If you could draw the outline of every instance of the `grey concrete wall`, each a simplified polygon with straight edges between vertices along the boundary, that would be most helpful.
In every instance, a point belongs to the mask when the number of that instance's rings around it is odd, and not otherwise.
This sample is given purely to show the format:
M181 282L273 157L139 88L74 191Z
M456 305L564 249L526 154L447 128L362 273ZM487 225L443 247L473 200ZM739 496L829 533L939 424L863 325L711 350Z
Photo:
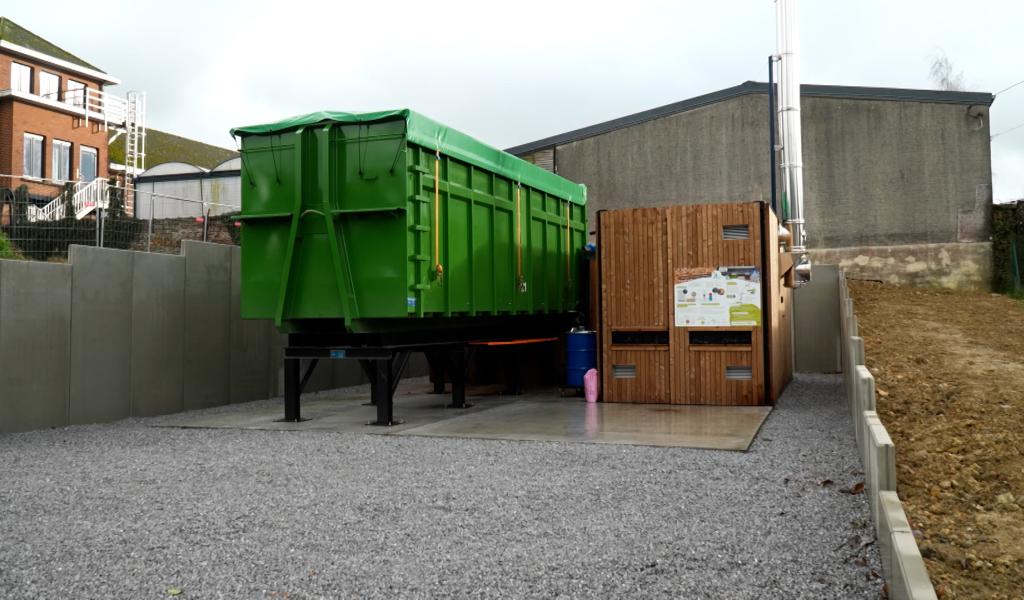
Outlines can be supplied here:
M71 268L67 265L7 260L0 260L0 432L7 432L61 426L68 422L69 358L71 323Z
M185 259L179 256L139 253L135 253L133 258L131 365L131 413L136 416L151 416L183 411L183 368L185 315L184 311Z
M68 259L72 266L71 303L70 385L69 423L80 424L111 421L131 416L131 318L133 267L133 253L118 250L79 246L71 246Z
M182 253L185 258L185 303L184 408L189 410L226 404L230 398L231 307L231 246L185 240L182 244Z
M840 355L839 300L838 267L834 265L814 264L812 282L796 289L793 295L793 313L795 368L796 372L813 373L837 373L842 371Z
M802 98L805 200L810 249L987 241L991 232L991 165L987 108L975 106L971 117L966 105L900 101L860 100L807 96ZM766 94L750 94L556 147L555 160L558 174L588 186L588 212L592 229L595 210L686 203L715 203L770 199Z
M236 246L229 246L230 274L229 301L229 370L228 374L230 402L242 402L272 395L271 381L273 370L269 368L271 353L266 322L242 319L240 313L240 248Z
M68 264L0 260L0 433L171 413L193 407L209 406L273 397L277 384L275 374L280 365L282 337L269 321L241 321L237 308L237 248L196 242L187 244L180 256L72 246Z
M602 209L693 203L745 202L770 199L770 173L767 152L766 96L748 95L556 147L555 159L557 174L588 186L588 224L592 231L596 226L596 211Z

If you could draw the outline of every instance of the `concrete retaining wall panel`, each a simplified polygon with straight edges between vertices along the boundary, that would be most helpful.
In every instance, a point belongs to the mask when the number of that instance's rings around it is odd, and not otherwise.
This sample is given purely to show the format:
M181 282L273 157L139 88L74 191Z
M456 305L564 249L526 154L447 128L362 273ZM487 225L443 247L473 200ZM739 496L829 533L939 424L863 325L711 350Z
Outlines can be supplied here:
M138 252L134 254L133 265L131 328L131 415L136 416L151 416L174 413L183 410L183 370L185 315L185 258L177 256Z
M185 330L184 383L184 406L186 410L204 408L226 404L230 399L230 351L231 247L216 244L185 241L182 245L182 252L185 258Z
M891 591L893 600L938 600L932 585L915 539L912 532L892 532L892 562L893 566Z
M794 342L795 364L797 372L820 373L841 373L840 352L838 267L834 265L814 264L812 282L797 289L793 292Z
M71 319L71 267L66 265L7 260L0 260L0 378L0 433L64 426L68 423L69 373L68 367Z
M912 533L900 500L895 491L881 491L878 495L879 513L876 522L876 535L879 545L879 552L884 573L889 574L893 573L892 551L893 553L892 534L897 532Z
M240 247L230 246L230 296L229 300L230 314L230 375L229 379L230 393L230 402L234 403L266 398L270 386L271 372L267 367L270 350L266 334L269 321L247 320L241 318L240 307Z
M131 413L131 320L128 315L132 302L133 252L82 246L70 246L69 262L72 266L69 419L70 424L106 422L128 417Z

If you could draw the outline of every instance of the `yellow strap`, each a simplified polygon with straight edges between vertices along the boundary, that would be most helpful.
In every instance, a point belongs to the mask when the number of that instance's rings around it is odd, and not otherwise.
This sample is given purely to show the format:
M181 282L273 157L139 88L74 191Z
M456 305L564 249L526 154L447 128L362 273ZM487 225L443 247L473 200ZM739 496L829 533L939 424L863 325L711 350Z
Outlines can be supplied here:
M434 222L433 226L434 232L434 258L435 264L434 268L437 279L441 279L443 275L443 267L440 260L439 243L440 217L440 196L439 192L440 170L440 154L438 149L435 155L434 182Z
M567 200L565 205L566 209L565 213L566 221L566 285L571 287L571 253L570 249L571 237L571 233L570 229L571 221L570 217L571 211L570 202Z
M517 256L517 283L521 283L523 279L522 260L521 224L520 207L520 202L521 186L517 181L515 201L516 221L516 234Z

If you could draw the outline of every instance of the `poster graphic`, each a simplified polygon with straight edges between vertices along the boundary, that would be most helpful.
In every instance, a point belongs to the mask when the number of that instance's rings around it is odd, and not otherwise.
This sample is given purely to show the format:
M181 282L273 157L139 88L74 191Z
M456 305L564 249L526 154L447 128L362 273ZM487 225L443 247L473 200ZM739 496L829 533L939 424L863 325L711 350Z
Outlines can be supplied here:
M675 270L674 300L675 310L675 327L697 326L759 326L761 322L761 285L760 274L757 267L733 266L714 269L700 269L680 268Z

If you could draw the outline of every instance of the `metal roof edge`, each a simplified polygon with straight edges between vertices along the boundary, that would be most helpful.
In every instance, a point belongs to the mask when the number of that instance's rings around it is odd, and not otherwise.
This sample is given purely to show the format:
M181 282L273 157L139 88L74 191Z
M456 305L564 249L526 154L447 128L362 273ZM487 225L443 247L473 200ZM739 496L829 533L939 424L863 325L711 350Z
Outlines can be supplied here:
M747 81L738 85L670 104L661 106L508 148L504 150L510 154L519 155L592 137L660 118L680 113L749 94L767 94L769 84L765 82ZM839 98L861 100L909 101L991 106L995 95L983 92L970 92L853 86L803 84L801 88L801 96Z

